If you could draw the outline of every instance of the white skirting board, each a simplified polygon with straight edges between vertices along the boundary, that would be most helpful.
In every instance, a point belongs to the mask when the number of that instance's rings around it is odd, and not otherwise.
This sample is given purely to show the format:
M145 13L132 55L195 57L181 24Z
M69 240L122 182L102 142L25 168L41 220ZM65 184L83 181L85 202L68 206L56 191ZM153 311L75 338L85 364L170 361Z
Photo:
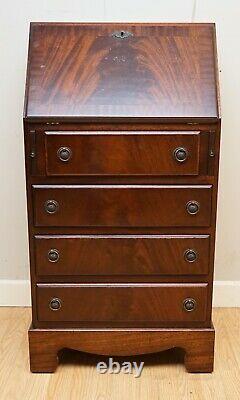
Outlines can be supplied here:
M0 280L0 306L30 306L31 303L30 298L30 282L27 280ZM213 307L240 307L240 281L214 281L214 294Z

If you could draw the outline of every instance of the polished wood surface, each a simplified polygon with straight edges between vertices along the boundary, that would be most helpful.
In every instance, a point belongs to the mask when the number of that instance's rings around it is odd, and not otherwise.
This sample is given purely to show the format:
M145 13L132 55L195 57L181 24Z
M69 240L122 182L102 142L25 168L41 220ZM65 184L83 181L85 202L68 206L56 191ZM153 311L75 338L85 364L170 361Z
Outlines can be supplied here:
M215 121L219 116L215 51L215 32L213 24L115 24L39 23L31 23L26 99L25 118L29 120L40 119L45 120L54 118L82 120L86 119L119 118L157 119L159 123L163 119L178 119L186 121ZM132 35L124 39L113 37L114 31L129 31Z
M46 157L46 175L52 176L106 175L191 175L199 175L200 132L155 132L147 131L132 133L134 132L115 132L111 131L107 132L77 132L47 132L45 139L44 157ZM186 152L186 160L182 162L176 159L174 153L178 148L183 148ZM69 154L69 160L61 160L58 152L65 148ZM208 155L205 150L202 163L206 164L206 160Z
M100 275L108 279L112 276L123 276L130 277L139 276L143 278L146 276L179 275L200 275L207 274L209 270L209 258L210 240L209 235L187 235L183 236L165 235L82 235L49 236L45 235L41 236L37 235L35 239L36 263L36 272L38 276L54 276L56 281L61 276L88 276L92 281L96 281ZM186 252L190 249L196 253L196 258L193 262L186 259ZM49 260L49 252L52 250L57 252L59 258L54 261Z
M167 329L137 330L110 330L106 332L90 330L77 330L73 331L63 330L56 331L52 330L44 330L30 329L29 334L30 352L31 356L30 360L31 372L55 372L59 362L58 357L59 352L64 348L69 348L102 355L114 355L118 356L137 355L162 351L176 347L181 348L185 353L184 363L188 372L212 372L214 359L214 329L213 328L190 330Z
M159 396L167 400L177 400L181 399L192 400L236 400L240 398L239 372L240 358L240 308L213 308L213 320L216 331L214 374L186 374L184 364L184 352L175 349L153 354L128 357L113 357L114 361L123 362L144 362L144 367L140 378L134 379L133 374L127 375L122 373L116 374L98 374L96 368L97 363L101 361L108 363L108 357L67 350L59 355L59 366L54 374L39 373L31 374L29 368L28 342L26 332L31 322L31 313L30 308L14 307L0 307L0 362L1 400L46 400L59 399L64 400L75 399L94 400L99 399L104 400L141 399L159 400ZM45 359L40 347L36 345L34 354L41 358L42 368L56 368L57 355ZM87 346L87 341L78 340L78 346L82 345ZM193 341L189 339L184 344L190 346ZM74 346L70 337L67 345ZM138 340L137 344L142 347L142 341ZM101 345L100 336L96 344ZM39 332L39 344L42 337ZM227 269L231 264L226 264Z
M166 326L170 327L179 326L191 326L191 323L198 323L198 326L203 326L206 319L207 284L103 284L37 284L38 310L37 308L39 322L51 322L52 327L58 327L53 322L71 323L71 326L114 327L122 326L135 327L140 326L156 327ZM195 309L188 311L184 308L184 301L189 298L193 298L196 303ZM51 300L57 298L61 303L61 308L52 310L50 307Z
M135 185L129 186L111 185L113 186L44 186L34 185L33 189L34 203L34 220L36 226L57 226L62 227L66 226L99 227L157 227L166 226L170 227L183 226L198 226L206 227L210 225L211 211L211 199L212 193L210 185L202 186L150 186L146 185L139 186ZM53 200L57 202L59 206L57 212L53 214L49 214L45 209L45 205L48 200ZM196 201L200 204L199 212L193 215L188 213L187 208L187 204L191 201Z
M163 328L167 331L169 348L176 346L174 329L178 328L182 344L187 326L190 343L195 343L199 330L211 329L212 297L220 138L219 96L216 56L215 29L213 24L107 24L35 23L31 25L24 119L32 304L32 329L29 336L33 370L41 369L48 350L49 360L56 366L56 346L53 353L47 345L46 330L56 333L67 329L67 347L72 342L81 350L74 328L102 326L101 336L110 354L113 349L105 330L115 327L135 330L130 341L126 341L126 353L132 354L132 340L138 341L137 329ZM208 340L200 336L198 349L195 344L187 351L186 364L190 370L212 371L213 343L208 348ZM185 261L185 243L196 245L198 258L192 263ZM143 339L147 348L153 339L159 351L164 348L162 331ZM174 158L174 151L180 147L186 149L187 159L181 163ZM194 201L199 209L195 215L189 215L187 204ZM189 299L187 305L195 304L196 308L189 313L183 307L183 299ZM61 308L56 310L59 300L52 301L54 310L48 308L53 296L59 296ZM89 347L94 353L94 338L89 336ZM38 347L37 353L31 343L32 332ZM112 35L113 30L122 32L119 39ZM54 260L58 262L49 262L49 250ZM95 352L98 348L99 341L95 340ZM53 341L59 341L60 332ZM125 31L131 32L125 39Z
M39 179L58 180L76 181L83 180L88 183L93 182L101 183L109 181L116 182L120 180L131 179L135 182L140 181L148 183L163 179L172 181L187 179L201 180L211 173L212 159L209 155L213 144L214 133L211 126L196 126L196 130L192 129L191 125L144 125L140 124L134 125L102 125L64 124L30 124L33 128L29 134L29 139L31 146L31 151L36 155L31 160L31 174ZM179 148L185 148L188 153L187 160L183 162L175 161L174 151ZM71 153L70 159L64 162L59 159L59 151L63 148L68 148ZM56 132L56 127L62 129Z

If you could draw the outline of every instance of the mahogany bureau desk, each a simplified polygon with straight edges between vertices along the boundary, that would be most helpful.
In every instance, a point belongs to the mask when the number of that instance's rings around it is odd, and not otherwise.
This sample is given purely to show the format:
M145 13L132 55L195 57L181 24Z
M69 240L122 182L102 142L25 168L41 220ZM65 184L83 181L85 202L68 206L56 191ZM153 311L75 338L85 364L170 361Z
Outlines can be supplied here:
M184 348L186 369L191 372L211 372L213 368L214 342L214 329L211 322L220 127L219 102L215 34L214 24L125 24L31 23L24 119L32 300L32 325L29 331L31 371L36 372L52 372L57 368L59 351L66 348L103 355L132 355L156 352L175 347Z

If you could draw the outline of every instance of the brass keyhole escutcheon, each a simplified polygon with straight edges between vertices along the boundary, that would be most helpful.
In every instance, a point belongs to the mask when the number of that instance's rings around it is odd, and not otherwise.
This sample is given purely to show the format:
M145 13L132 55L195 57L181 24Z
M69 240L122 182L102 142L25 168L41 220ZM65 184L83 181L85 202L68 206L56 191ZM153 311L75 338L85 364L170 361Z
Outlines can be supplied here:
M120 39L125 39L133 36L133 34L132 33L127 31L121 30L122 31L117 31L112 34L112 37Z

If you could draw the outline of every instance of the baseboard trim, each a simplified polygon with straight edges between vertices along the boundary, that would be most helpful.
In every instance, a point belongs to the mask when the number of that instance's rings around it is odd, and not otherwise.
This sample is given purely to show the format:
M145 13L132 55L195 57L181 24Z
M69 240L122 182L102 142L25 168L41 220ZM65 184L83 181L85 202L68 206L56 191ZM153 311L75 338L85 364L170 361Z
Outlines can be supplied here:
M215 281L214 283L213 298L213 306L216 307L240 307L240 281Z
M30 287L30 281L28 280L0 280L0 306L30 306L31 304Z
M0 306L30 306L31 302L30 297L30 284L29 280L0 280ZM240 281L214 281L213 303L214 307L240 307Z

